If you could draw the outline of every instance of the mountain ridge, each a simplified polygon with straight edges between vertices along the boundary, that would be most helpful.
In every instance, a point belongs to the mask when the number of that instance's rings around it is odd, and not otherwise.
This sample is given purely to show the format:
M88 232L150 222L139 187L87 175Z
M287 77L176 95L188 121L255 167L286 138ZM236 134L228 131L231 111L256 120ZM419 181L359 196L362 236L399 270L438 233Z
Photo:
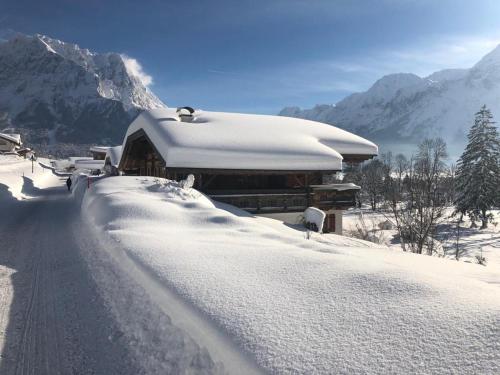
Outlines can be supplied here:
M460 153L466 142L466 135L473 122L474 115L484 103L491 108L494 115L500 116L500 46L499 45L469 69L442 69L423 78L411 73L397 73L384 76L379 79L366 91L352 94L335 104L320 104L308 109L302 109L298 107L284 107L278 115L304 118L329 123L366 137L378 143L382 149L408 153L413 151L415 145L424 137L442 137L449 143L451 154L455 156Z
M57 150L59 144L121 144L123 135L130 121L143 109L165 107L164 103L153 94L140 78L133 75L128 68L124 56L117 53L96 53L72 43L68 43L39 34L33 35L16 34L5 41L0 42L0 131L14 131L22 133L27 143L43 151Z

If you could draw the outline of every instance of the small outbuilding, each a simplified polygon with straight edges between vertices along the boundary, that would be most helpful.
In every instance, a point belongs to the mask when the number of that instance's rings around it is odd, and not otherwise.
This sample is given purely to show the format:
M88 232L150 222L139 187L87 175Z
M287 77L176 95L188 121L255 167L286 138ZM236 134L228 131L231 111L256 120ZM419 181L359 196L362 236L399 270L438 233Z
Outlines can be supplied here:
M90 159L92 160L84 159L76 159L74 165L74 169L77 170L86 170L90 171L94 174L100 174L104 169L104 160L96 160Z
M236 206L255 214L277 218L290 223L298 223L305 209L311 206L319 208L326 213L324 231L342 233L341 211L355 205L355 193L360 187L350 184L324 184L332 174L341 171L343 162L358 163L373 157L379 152L377 146L368 140L330 125L312 121L287 117L201 111L184 107L179 109L161 108L142 112L130 125L125 137L119 170L125 174L163 177L176 180L182 179L192 173L195 177L195 187L215 200Z

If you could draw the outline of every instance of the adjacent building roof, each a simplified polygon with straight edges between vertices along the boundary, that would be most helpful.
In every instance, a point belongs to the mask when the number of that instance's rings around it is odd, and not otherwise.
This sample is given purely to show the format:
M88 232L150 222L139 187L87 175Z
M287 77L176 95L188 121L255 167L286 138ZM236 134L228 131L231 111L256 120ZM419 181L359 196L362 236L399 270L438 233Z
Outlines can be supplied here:
M110 165L116 167L119 165L122 153L122 146L116 146L114 147L109 147L107 151L105 160L107 161L109 158Z
M10 134L0 133L0 138L1 138L7 141L15 144L19 146L23 145L22 144L21 139L21 135L19 134Z
M95 160L79 159L75 161L75 169L83 169L92 170L103 169L104 167L104 160Z
M90 152L97 153L99 153L106 154L107 150L111 147L107 146L91 146L90 148Z
M374 143L353 134L330 125L307 120L278 116L212 112L196 110L189 122L181 121L175 108L162 108L142 112L130 125L125 138L124 147L129 136L141 130L144 131L165 162L167 167L190 168L273 170L341 170L343 155L358 155L369 157L378 154L378 148Z

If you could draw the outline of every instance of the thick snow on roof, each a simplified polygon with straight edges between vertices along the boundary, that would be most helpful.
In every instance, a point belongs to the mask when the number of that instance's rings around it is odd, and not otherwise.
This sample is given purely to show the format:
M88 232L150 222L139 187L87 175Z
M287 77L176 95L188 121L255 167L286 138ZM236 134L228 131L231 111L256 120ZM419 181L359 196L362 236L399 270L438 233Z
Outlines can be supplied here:
M114 147L109 147L106 153L106 159L110 158L109 159L111 165L117 167L120 162L121 157L122 153L122 146L116 146Z
M2 138L8 141L18 145L22 145L21 138L20 134L10 134L0 133L0 138Z
M85 160L93 160L93 158L91 157L77 156L71 156L73 157L68 157L67 160L55 160L56 168L70 168L75 166L76 161Z
M316 190L334 190L338 191L353 190L360 190L361 188L360 186L356 185L353 183L339 183L335 184L328 184L316 185L312 185L310 186Z
M165 108L142 112L130 126L126 137L142 128L170 167L237 169L290 170L341 170L342 154L374 155L378 153L378 147L371 142L353 134L329 125L301 119L264 115L255 115L231 113L196 111L192 122L181 122L175 109Z
M106 153L107 151L110 147L108 146L91 146L90 149L91 152L102 153Z
M93 160L81 159L75 161L75 169L82 169L93 170L102 169L104 166L104 160Z
M80 160L93 160L93 158L92 157L78 156L72 156L67 158L70 163L73 164L74 164L75 161Z
M181 189L178 183L146 177L111 177L96 182L86 191L82 207L82 216L96 231L93 237L102 242L89 257L96 269L104 268L100 287L107 291L110 301L135 306L145 312L113 308L126 322L139 320L148 310L127 293L133 293L133 288L124 288L121 279L134 278L138 296L150 295L178 327L203 346L217 363L220 358L225 367L233 362L216 356L225 353L220 344L212 340L212 327L231 340L231 348L247 353L268 373L285 374L438 374L449 373L472 374L498 374L500 357L498 349L500 300L499 295L500 280L498 268L394 251L366 242L341 236L314 234L308 241L302 232L270 219L261 220L231 206L213 203L197 191ZM165 352L178 351L184 359L190 348L143 342L147 364L163 364ZM126 339L132 335L133 324L125 324L121 329ZM162 324L148 321L154 331L167 332ZM180 318L177 300L173 294L185 302ZM110 272L110 264L117 264L117 272ZM227 373L237 373L235 369L227 367ZM160 339L169 341L169 336L164 333ZM199 326L192 324L198 316ZM116 283L116 291L108 287Z

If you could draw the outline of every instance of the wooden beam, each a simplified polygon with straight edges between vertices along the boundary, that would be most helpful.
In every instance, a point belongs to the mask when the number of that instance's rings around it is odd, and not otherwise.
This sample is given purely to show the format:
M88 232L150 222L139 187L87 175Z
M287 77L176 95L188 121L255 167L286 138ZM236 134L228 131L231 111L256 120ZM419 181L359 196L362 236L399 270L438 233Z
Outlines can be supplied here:
M373 155L353 154L342 154L344 164L345 163L360 163L364 161L369 160L377 156L378 155Z
M201 187L203 189L204 189L210 185L217 176L217 175L213 174L215 175L211 175L205 182Z
M176 167L170 167L166 166L171 170L176 171L180 173L189 173L193 174L200 173L205 174L228 175L289 175L306 174L310 175L316 173L324 174L328 174L338 172L338 170L271 170L243 169L228 169L206 168L198 168Z

